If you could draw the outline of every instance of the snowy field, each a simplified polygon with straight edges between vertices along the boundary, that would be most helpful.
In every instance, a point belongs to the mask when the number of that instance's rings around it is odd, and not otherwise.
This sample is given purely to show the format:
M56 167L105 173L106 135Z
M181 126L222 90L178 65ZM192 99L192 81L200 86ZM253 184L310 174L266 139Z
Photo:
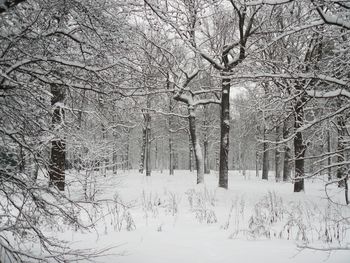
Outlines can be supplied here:
M196 262L200 263L221 262L265 262L346 263L350 263L350 250L338 250L342 247L350 246L349 207L335 204L327 200L322 179L306 180L306 193L292 193L293 187L292 183L277 183L256 178L253 172L245 178L238 172L230 172L228 191L217 187L218 178L215 172L205 177L205 185L196 185L195 173L184 171L175 171L175 176L169 176L167 172L153 172L150 178L133 171L105 177L96 177L86 185L86 197L104 201L94 207L86 205L96 223L89 233L76 231L71 227L64 227L55 235L72 243L73 248L83 248L96 247L100 249L109 248L108 255L97 259L100 262L113 263L117 262L124 263L142 262L163 263ZM84 200L83 186L77 179L83 180L83 174L78 176L71 174L70 179L69 193L73 199ZM330 189L329 194L334 201L343 202L343 194L335 187ZM305 248L305 246L321 249L336 248L331 252ZM80 213L81 220L86 219L86 215Z

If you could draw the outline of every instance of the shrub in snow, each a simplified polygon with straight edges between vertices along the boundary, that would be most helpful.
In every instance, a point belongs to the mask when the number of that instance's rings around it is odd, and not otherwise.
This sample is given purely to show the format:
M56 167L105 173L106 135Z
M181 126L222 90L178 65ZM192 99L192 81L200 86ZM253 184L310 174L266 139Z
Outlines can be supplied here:
M283 208L282 199L277 197L275 193L269 191L267 196L266 196L255 205L253 214L249 220L249 229L250 233L253 237L257 237L264 236L268 238L271 236L271 226L275 223L283 218Z
M120 230L125 229L128 231L131 231L136 229L136 225L131 214L129 210L130 209L128 206L124 205L122 200L121 199L118 195L114 195L114 207L112 215L112 224L114 224L114 229L118 231L122 231Z
M209 189L204 188L204 190L202 191L197 192L193 189L188 190L186 193L190 206L191 210L195 213L196 220L197 218L200 223L205 222L209 224L217 222L217 218L214 210L216 198L215 197L215 192L211 192L207 190Z
M142 208L145 214L145 218L148 219L150 215L154 217L154 218L158 216L159 212L158 210L160 205L163 203L157 194L152 194L152 192L148 194L143 190L142 193L141 198L141 202Z
M175 193L171 192L168 192L166 201L163 205L168 213L169 213L173 216L175 216L178 212L179 208L179 204L181 201L181 197Z

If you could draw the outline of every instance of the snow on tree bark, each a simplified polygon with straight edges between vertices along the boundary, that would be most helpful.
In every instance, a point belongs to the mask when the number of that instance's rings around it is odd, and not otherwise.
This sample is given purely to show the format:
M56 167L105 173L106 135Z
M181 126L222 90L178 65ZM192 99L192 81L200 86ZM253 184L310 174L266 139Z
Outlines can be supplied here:
M295 108L295 119L294 126L296 133L294 139L295 164L295 175L294 188L294 192L297 192L304 191L304 178L303 178L305 174L304 167L304 160L306 148L306 144L305 146L304 143L302 132L298 131L299 128L302 127L304 119L304 110L303 105L304 107L305 98L306 97L302 96L301 97L297 99L297 102Z
M288 181L291 175L291 150L288 144L289 143L285 143L283 147L284 147L284 151L283 170L283 176L282 174L283 180L284 182ZM287 119L284 121L282 134L283 138L284 139L288 138L289 134L288 119Z
M279 182L281 178L281 154L278 143L275 150L275 178L277 182ZM280 128L281 128L278 123L276 127L276 141L278 142L280 138Z
M227 189L228 187L228 163L229 141L230 117L230 78L223 77L222 84L222 90L221 113L221 125L220 148L220 154L219 175L219 187Z
M60 191L64 191L65 187L65 168L66 150L65 139L61 137L60 133L59 135L55 135L55 137L52 141L51 150L50 164L49 171L49 184L57 187ZM52 123L52 127L53 131L59 133L60 129L61 129L64 122L64 110L63 105L65 97L65 88L61 86L57 85L51 85L51 94L52 92L51 104L53 107Z
M269 166L269 157L268 142L266 140L266 128L264 128L264 134L263 151L263 162L262 175L262 179L264 180L268 180Z
M201 147L200 146L199 138L197 137L196 130L196 117L193 106L189 106L188 108L189 114L189 128L193 147L195 156L197 172L197 184L205 182L204 181L204 165Z

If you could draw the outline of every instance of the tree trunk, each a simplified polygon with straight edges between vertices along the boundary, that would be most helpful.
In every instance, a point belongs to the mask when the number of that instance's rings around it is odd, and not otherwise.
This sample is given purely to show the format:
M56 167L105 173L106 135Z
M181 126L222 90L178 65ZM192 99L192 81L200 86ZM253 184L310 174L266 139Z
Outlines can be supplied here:
M130 155L129 157L130 153L130 135L131 129L128 129L127 138L126 153L125 159L127 160L125 160L126 164L126 168L128 171L131 167L130 166L130 159L129 161Z
M332 179L331 166L330 168L331 164L331 156L329 155L328 158L327 159L327 163L329 167L328 168L328 181L331 181ZM327 147L328 155L329 153L330 155L331 150L331 137L329 129L327 132Z
M193 172L193 143L191 138L191 134L190 133L189 140L190 140L189 143L189 168L190 172Z
M146 176L150 176L151 174L151 133L151 117L149 113L147 113L145 118L146 120Z
M277 123L276 130L276 141L275 158L275 176L276 182L279 182L281 179L281 153L280 151L278 142L280 138L280 127Z
M344 137L346 134L345 120L344 120L343 116L338 116L337 119L337 129L338 133L337 152L338 152L337 157L337 162L342 164L345 160L345 152L344 154L345 148ZM339 187L343 187L345 186L345 182L346 166L344 165L338 165L337 168L337 175L338 185Z
M173 141L171 129L172 127L172 116L169 116L168 118L169 128L168 126L169 136L169 173L170 175L174 175L174 162L173 145ZM170 114L173 110L172 98L170 96L169 98L169 112ZM167 77L166 86L167 90L170 90L170 86L169 73L167 73Z
M222 81L222 88L221 111L221 125L220 148L220 155L219 176L219 187L227 189L228 187L228 164L229 142L230 118L230 78L224 77Z
M255 150L255 163L256 177L259 177L259 160L260 162L259 153L259 144L257 140Z
M56 186L60 191L64 191L65 187L65 160L66 156L65 145L65 140L56 135L56 138L52 140L51 154L51 158L49 170L50 185ZM65 91L63 87L58 85L51 85L51 91L52 95L51 104L53 107L52 123L52 127L54 131L58 132L62 125L64 121L64 110L63 105L65 97Z
M210 164L209 160L208 143L207 138L205 138L204 143L204 173L206 174L210 174Z
M204 105L204 144L204 174L210 174L210 166L209 155L209 151L208 146L209 148L208 135L209 123L207 118L208 114L207 105Z
M262 175L262 179L264 180L268 180L269 166L269 156L268 143L266 141L266 130L264 127L263 136L263 162Z
M144 170L145 159L146 151L146 146L147 136L146 127L143 127L142 130L142 141L141 154L140 165L139 172L142 174Z
M304 112L303 107L305 98L301 97L297 102L295 109L295 119L294 126L296 133L294 139L295 164L295 173L294 192L297 192L304 191L304 178L303 178L305 174L304 167L304 159L305 155L306 147L304 144L302 133L297 131L303 124L304 116Z
M154 169L157 170L158 170L159 166L158 157L159 153L157 152L159 151L158 146L158 140L156 137L155 144L155 153L154 160L155 158L154 163Z
M199 138L197 137L196 130L196 118L193 106L189 106L188 108L189 112L189 128L193 146L196 163L197 175L197 184L204 183L204 165L201 147L200 146Z
M118 170L117 163L118 160L117 155L117 150L116 148L118 147L114 146L114 150L112 155L113 165L113 174L117 174L117 168Z
M100 168L100 172L105 178L106 176L107 159L104 152L102 155L102 164ZM104 143L106 140L106 129L103 123L101 126L102 135L102 139Z
M291 175L291 150L287 143L285 143L284 147L284 151L283 170L283 180L284 182L289 181L289 179ZM287 139L289 135L289 133L288 120L285 120L283 126L283 130L282 135L283 133L283 139Z

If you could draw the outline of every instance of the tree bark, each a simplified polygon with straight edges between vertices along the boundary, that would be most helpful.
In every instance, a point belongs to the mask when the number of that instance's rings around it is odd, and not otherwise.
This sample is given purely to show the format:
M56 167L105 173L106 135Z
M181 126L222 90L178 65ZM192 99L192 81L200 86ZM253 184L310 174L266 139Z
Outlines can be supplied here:
M328 167L329 165L328 170L328 181L331 181L332 179L332 173L330 165L331 167L331 156L328 156L327 161ZM331 137L329 129L327 132L327 147L328 155L331 151Z
M143 127L142 130L142 143L141 152L140 165L139 172L142 174L144 170L145 159L146 151L146 142L147 140L146 127Z
M255 163L256 177L259 177L259 158L260 160L259 155L259 150L258 146L259 146L258 142L256 143L255 156Z
M291 150L287 143L286 142L284 146L284 151L283 170L283 176L282 174L283 180L284 182L289 181L289 179L291 175ZM288 138L289 134L288 120L285 120L283 125L283 129L282 133L283 139L284 139Z
M337 129L338 133L337 152L338 152L337 157L337 162L342 164L345 160L345 152L344 154L345 148L344 137L346 134L345 120L344 120L343 116L338 116L337 119ZM337 166L337 171L338 186L340 187L344 187L345 185L345 179L346 169L345 165L339 165L341 166Z
M49 184L57 187L60 191L64 191L65 187L65 169L66 147L64 139L57 136L52 140L51 153L51 158L49 170ZM53 106L52 125L53 130L58 131L60 130L63 123L65 115L63 105L65 97L65 92L64 87L57 85L51 85L51 91L52 95L51 104Z
M303 125L304 115L304 111L303 106L305 101L305 97L300 97L302 98L299 98L296 104L295 111L295 119L294 126L296 133L294 139L295 164L295 173L294 192L297 192L304 191L304 178L303 178L305 174L304 167L304 159L305 155L306 147L304 144L302 133L297 130Z
M277 123L276 130L276 142L275 157L275 176L276 182L279 182L281 179L281 153L280 151L278 142L280 138L280 127Z
M203 142L204 148L204 174L210 174L210 168L209 155L209 151L208 146L209 148L208 135L208 128L209 124L207 116L208 114L207 105L204 105L204 144Z
M149 113L147 113L145 117L146 121L146 176L150 176L151 174L151 117Z
M196 130L196 118L193 106L190 105L188 108L189 114L189 128L192 142L192 146L193 146L196 163L197 175L197 184L204 183L204 165L201 147L200 146L199 138L197 137Z
M227 189L228 187L228 164L229 142L230 118L230 78L224 77L222 81L222 88L221 111L221 125L220 148L220 154L219 175L219 187Z
M263 151L263 161L262 178L264 180L268 180L269 166L269 156L268 143L264 140L266 140L265 135L264 133Z
M169 173L170 175L174 175L174 161L173 144L172 135L173 134L169 133Z
M210 165L209 158L208 145L208 141L205 137L204 144L204 173L206 174L210 174Z
M193 172L193 144L191 136L191 135L190 133L189 140L190 140L189 143L189 168L190 172Z

